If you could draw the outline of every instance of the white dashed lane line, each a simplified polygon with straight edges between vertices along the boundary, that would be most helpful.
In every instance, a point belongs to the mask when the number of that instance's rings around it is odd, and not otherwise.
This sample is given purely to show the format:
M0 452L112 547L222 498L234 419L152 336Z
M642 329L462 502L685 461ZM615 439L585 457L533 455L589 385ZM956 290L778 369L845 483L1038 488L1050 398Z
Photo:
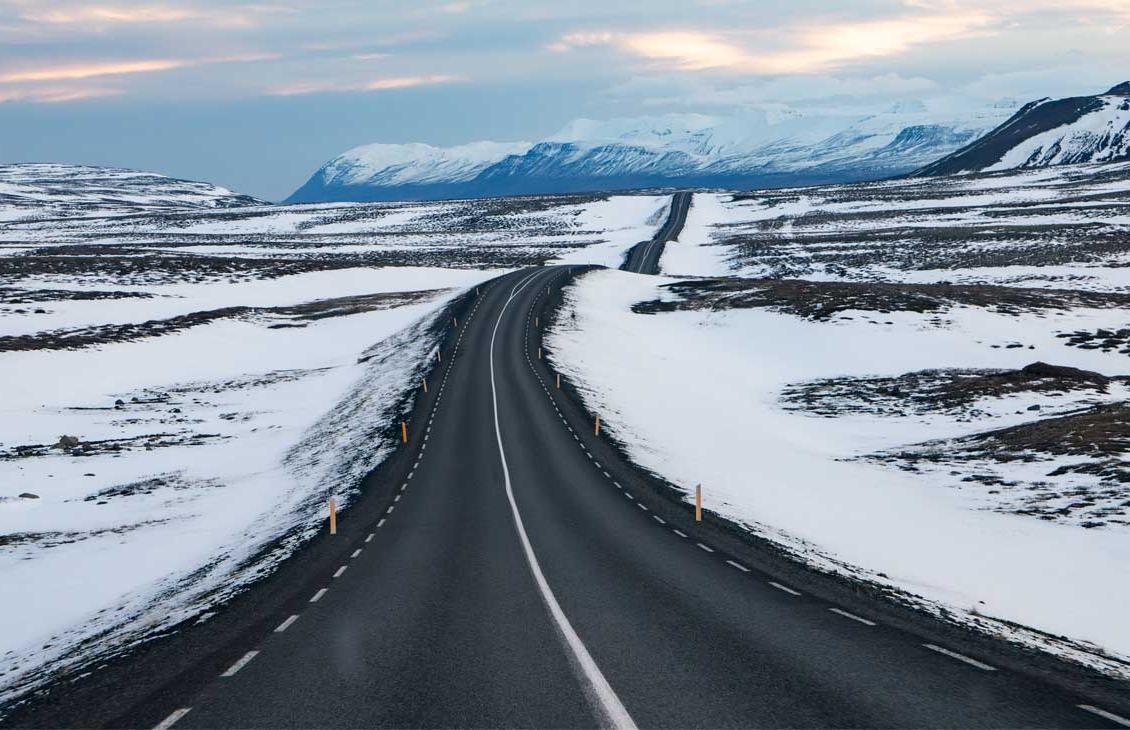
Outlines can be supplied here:
M701 549L706 552L711 553L715 552L714 549L702 543L696 543L697 547Z
M387 519L382 517L377 524L377 528L379 528L383 526L386 520Z
M312 603L318 602L326 593L328 589L323 588L318 590L310 600L309 602Z
M219 676L224 677L232 677L244 667L259 654L259 650L253 650L248 652Z
M735 561L727 559L726 563L735 568L741 571L746 573L751 572L749 568Z
M653 519L655 520L662 525L666 525L666 521L662 518L657 515L653 515Z
M282 633L294 623L299 617L298 615L291 615L278 626L274 631L274 633Z
M337 570L332 577L336 579L340 577L346 570L348 566L342 565Z
M1106 719L1121 726L1130 728L1130 720L1092 705L1081 704L1076 707L1085 711Z
M178 721L192 709L190 708L179 708L173 712L154 728L154 730L167 730L173 726Z
M351 555L351 559L355 559L361 554L362 550L358 547Z
M970 665L986 671L996 671L996 668L992 666L971 658L936 645L927 643L922 646L936 652L958 660Z
M686 534L677 529L672 529L672 532L682 538L686 538L687 536Z
M365 543L369 543L373 538L375 534L376 533L372 533L368 534L364 541Z
M800 597L801 593L789 587L773 581L769 581L768 584L773 587L779 590L792 595Z
M876 623L838 608L833 607L828 609L831 612L857 622L869 626L875 626Z

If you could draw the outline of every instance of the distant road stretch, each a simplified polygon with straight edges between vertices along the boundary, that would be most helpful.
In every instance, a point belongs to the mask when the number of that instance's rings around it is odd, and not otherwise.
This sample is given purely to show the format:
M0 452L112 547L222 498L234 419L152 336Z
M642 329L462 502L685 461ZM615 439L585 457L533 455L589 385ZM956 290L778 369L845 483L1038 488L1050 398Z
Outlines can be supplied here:
M667 219L663 225L650 240L638 243L629 250L621 267L622 270L645 274L660 274L659 262L667 242L677 239L684 225L692 201L693 193L685 191L673 195Z

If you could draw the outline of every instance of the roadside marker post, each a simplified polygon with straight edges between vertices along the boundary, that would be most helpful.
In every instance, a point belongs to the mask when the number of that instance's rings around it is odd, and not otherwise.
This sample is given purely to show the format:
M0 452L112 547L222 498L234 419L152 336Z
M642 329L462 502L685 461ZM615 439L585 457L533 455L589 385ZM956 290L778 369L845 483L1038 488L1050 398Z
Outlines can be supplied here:
M600 420L601 420L599 415L595 416L594 435L599 436L600 430Z
M336 527L336 504L334 498L329 498L329 531L331 535L336 535L337 530Z
M456 328L458 328L458 318L453 316L453 321L455 329Z
M438 362L442 363L442 351L438 349L437 349L436 353L437 359Z
M556 373L556 388L560 390L560 386L561 378L560 373Z
M538 359L541 360L542 358L542 349L540 346L538 349Z
M702 491L701 484L697 484L695 490L695 522L702 522Z
M424 393L427 394L428 392L428 387L426 378L422 378L422 385Z
M405 443L408 441L407 436L406 422L402 421L402 442Z

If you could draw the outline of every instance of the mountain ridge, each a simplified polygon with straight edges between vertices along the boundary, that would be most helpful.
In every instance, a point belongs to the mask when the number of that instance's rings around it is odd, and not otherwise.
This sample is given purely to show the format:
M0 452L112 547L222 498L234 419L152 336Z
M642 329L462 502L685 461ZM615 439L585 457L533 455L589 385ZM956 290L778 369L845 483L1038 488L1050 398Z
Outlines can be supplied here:
M1102 94L1055 99L1045 98L1027 103L998 127L971 143L913 172L910 176L929 176L1043 167L1090 162L1109 162L1130 159L1130 80L1119 84Z
M1015 107L1009 104L986 107L961 115L934 113L918 103L898 105L880 113L807 116L785 109L754 110L731 118L687 113L597 121L578 118L559 133L532 143L474 143L446 148L423 145L367 145L351 149L322 165L286 203L464 198L682 186L714 188L774 187L869 180L904 174L970 142L997 125Z

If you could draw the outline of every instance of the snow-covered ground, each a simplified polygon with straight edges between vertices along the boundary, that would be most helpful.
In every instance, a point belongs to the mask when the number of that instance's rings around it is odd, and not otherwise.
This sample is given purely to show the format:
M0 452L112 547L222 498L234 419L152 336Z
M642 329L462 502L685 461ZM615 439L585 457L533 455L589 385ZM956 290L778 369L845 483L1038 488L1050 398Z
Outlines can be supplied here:
M800 559L899 591L908 602L1130 678L1130 582L1123 579L1130 556L1130 414L1130 277L1130 163L999 174L731 194L696 193L680 240L665 247L662 279L611 271L588 273L570 290L567 306L577 317L563 316L549 338L550 355L638 463L685 489L702 482L708 507L793 551ZM1039 362L1082 369L1081 373L1046 368Z
M893 375L934 368L1019 368L1038 359L1116 374L1126 371L1125 355L1067 348L1038 314L1016 317L978 309L955 310L944 327L929 323L932 314L886 313L876 326L858 315L824 323L763 309L634 313L633 304L672 296L661 286L672 281L614 271L586 273L568 292L566 312L547 340L553 366L574 380L587 403L636 462L688 490L703 483L706 507L780 544L816 566L896 588L932 610L944 608L987 629L1128 676L1130 582L1121 579L1130 560L1130 511L1124 505L1102 529L1084 529L1076 522L1046 520L1000 508L1005 497L982 484L962 482L945 470L911 473L857 457L932 439L951 438L1031 420L1030 404L1059 414L1088 404L1124 401L1129 390L1121 383L1100 394L1053 396L1030 394L981 401L978 417L964 420L935 416L818 418L783 407L780 394L793 383L846 375ZM1013 479L1040 478L1071 458L1012 466ZM1120 321L1123 312L1073 312L1073 321ZM997 349L990 345L1015 338L1035 348ZM996 618L1033 629L1011 629Z
M1126 291L1130 284L1124 264L1130 260L1130 163L1108 163L991 174L899 180L862 184L760 191L740 194L696 194L680 243L668 246L661 262L663 272L672 275L801 277L811 279L977 283L1000 283L1025 286L1063 286Z
M147 199L144 174L22 166L22 188L0 201L0 384L0 625L13 628L0 632L0 705L63 669L74 669L209 610L276 565L322 525L328 496L347 509L362 476L381 462L395 444L386 434L417 385L438 336L432 322L445 305L461 292L520 264L559 260L617 265L628 247L651 236L666 210L668 196L582 196L449 203L222 208L227 192L160 177ZM37 209L33 197L41 193L53 207Z

